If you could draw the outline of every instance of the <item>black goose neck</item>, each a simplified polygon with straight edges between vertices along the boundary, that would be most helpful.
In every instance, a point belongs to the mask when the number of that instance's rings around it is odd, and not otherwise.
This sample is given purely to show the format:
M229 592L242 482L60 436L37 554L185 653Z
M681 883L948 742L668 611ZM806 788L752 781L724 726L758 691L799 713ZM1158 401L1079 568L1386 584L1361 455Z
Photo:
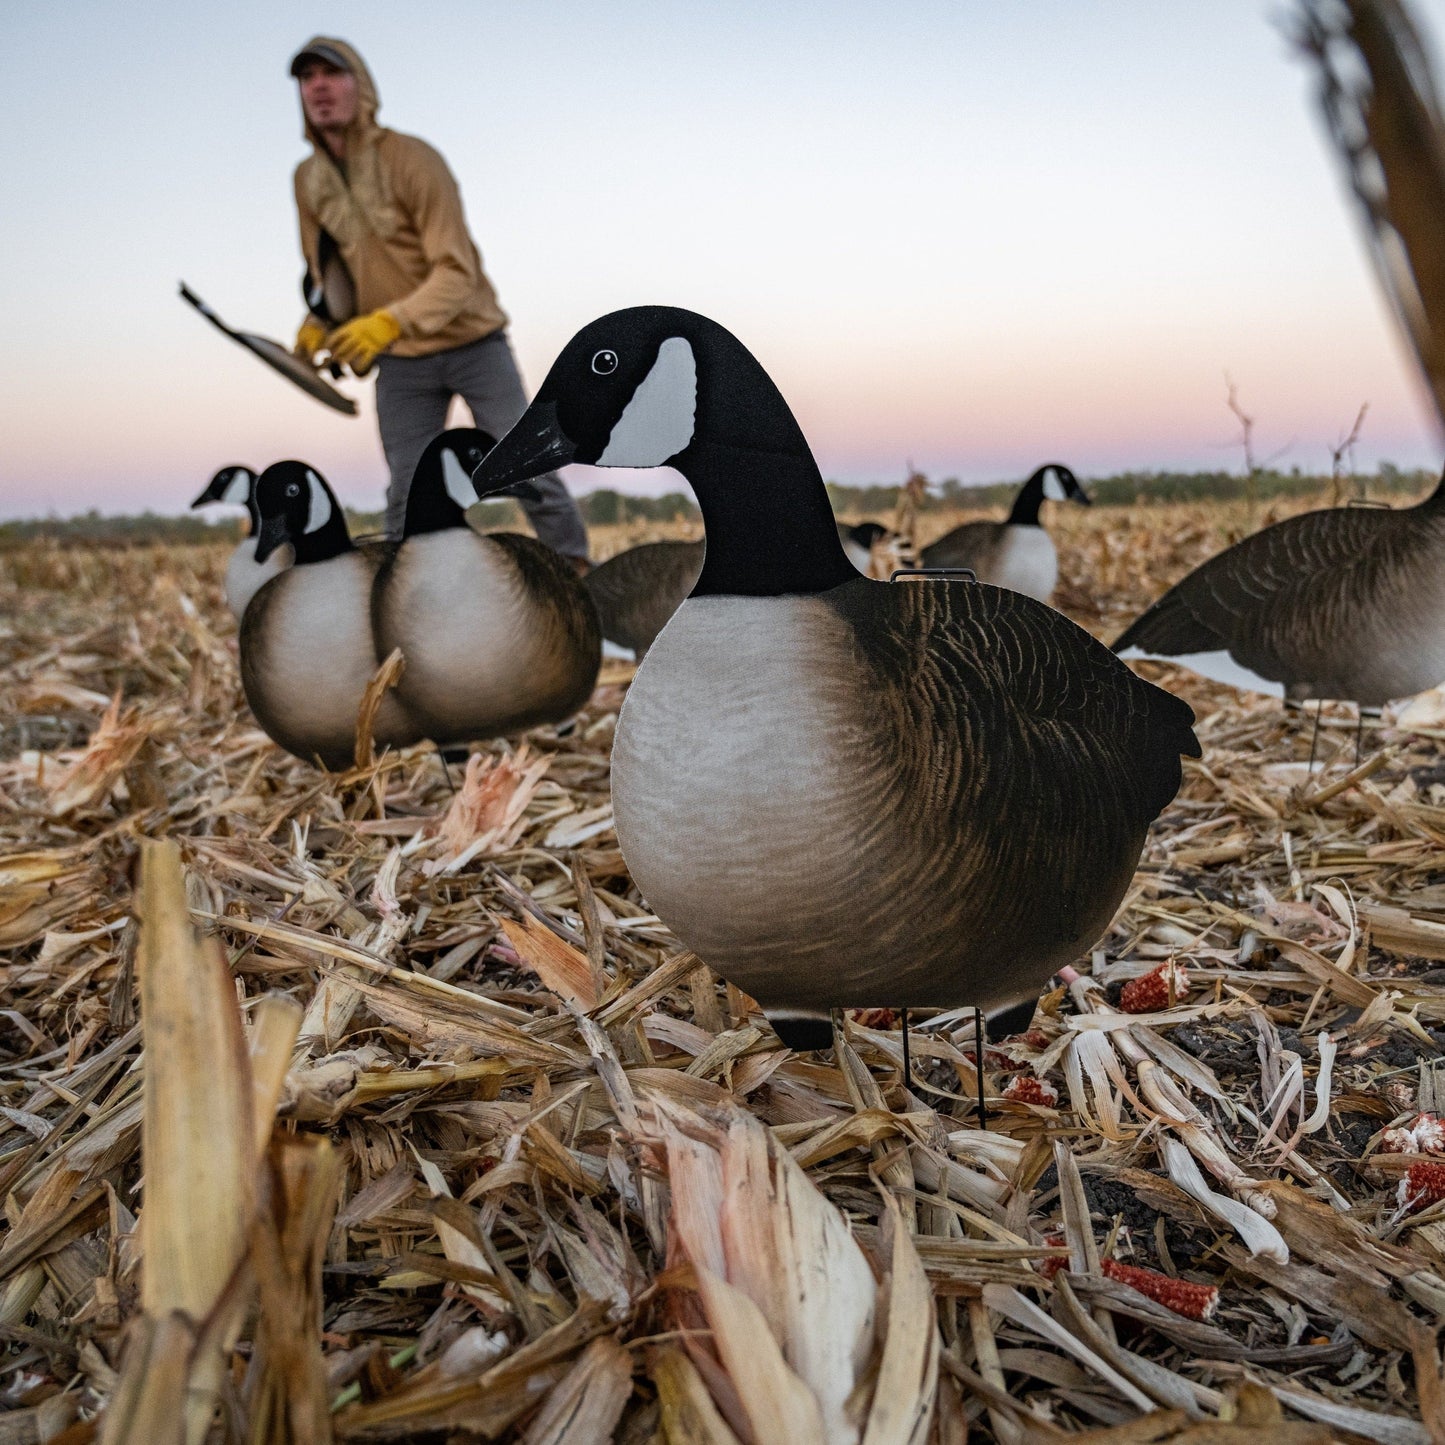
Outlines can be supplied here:
M419 474L414 480L408 494L402 537L409 537L467 526L464 509L447 492L437 469L439 474Z
M295 561L299 566L326 561L354 550L341 509L333 497L331 514L322 526L311 532L301 532L292 538Z
M688 479L703 516L706 545L704 566L691 595L775 596L823 592L859 576L843 550L826 487L802 432L782 395L757 360L725 330L711 327L696 339L699 383L694 439L672 464Z
M1040 468L1024 483L1015 497L1007 522L1013 525L1040 525L1039 515L1044 495L1044 481L1047 468Z

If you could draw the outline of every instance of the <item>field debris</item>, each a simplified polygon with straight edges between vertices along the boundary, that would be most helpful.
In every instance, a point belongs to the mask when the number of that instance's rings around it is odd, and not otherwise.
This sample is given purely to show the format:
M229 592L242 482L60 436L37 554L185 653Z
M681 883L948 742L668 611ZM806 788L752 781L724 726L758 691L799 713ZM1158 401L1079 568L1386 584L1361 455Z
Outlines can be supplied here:
M980 1051L969 1010L913 1014L913 1088L904 1088L898 1015L884 1008L842 1016L833 1051L790 1055L748 999L679 947L631 884L612 829L607 752L632 665L611 660L575 723L481 744L460 769L425 747L373 754L328 777L271 746L244 709L221 589L225 547L71 548L33 543L0 558L0 1202L0 1406L5 1440L726 1442L1191 1441L1445 1441L1439 1330L1445 1318L1445 733L1431 709L1368 723L1357 767L1353 708L1326 704L1313 769L1308 725L1276 703L1143 663L1195 705L1205 752L1153 832L1126 901L1091 957L1043 999L1028 1032ZM1065 610L1104 638L1242 525L1228 505L1063 509L1056 520Z

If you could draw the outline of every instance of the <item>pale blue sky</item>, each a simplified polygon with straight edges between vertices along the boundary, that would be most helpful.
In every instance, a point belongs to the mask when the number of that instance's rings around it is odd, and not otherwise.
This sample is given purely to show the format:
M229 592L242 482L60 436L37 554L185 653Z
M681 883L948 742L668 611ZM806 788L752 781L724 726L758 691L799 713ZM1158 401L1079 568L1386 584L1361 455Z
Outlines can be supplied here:
M897 480L908 460L935 476L999 480L1056 456L1088 475L1132 467L1238 466L1223 373L1258 420L1258 449L1310 470L1328 467L1327 447L1370 401L1360 461L1438 466L1440 443L1366 264L1354 220L1316 122L1310 79L1259 0L900 0L878 3L489 3L201 6L172 3L36 5L0 0L0 163L9 185L0 214L3 446L0 450L0 515L181 507L220 463L300 456L322 467L349 502L376 506L385 482L368 384L358 420L323 410L218 337L174 297L183 276L232 323L290 340L301 314L290 171L304 151L288 56L314 31L343 34L365 54L379 81L383 122L428 138L449 158L531 384L577 327L614 306L654 301L690 306L728 324L766 363L793 404L828 476L847 481ZM1415 0L1432 38L1445 31L1445 0Z

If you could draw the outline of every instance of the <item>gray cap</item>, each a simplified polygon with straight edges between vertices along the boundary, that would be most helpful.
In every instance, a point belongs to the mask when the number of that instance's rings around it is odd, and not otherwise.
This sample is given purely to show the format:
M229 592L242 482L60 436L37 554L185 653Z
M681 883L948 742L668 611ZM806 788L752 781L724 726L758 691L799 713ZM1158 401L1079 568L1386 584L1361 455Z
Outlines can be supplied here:
M289 72L292 77L298 77L302 68L309 60L318 60L349 73L352 67L346 57L334 47L323 42L311 45L298 52L292 59Z

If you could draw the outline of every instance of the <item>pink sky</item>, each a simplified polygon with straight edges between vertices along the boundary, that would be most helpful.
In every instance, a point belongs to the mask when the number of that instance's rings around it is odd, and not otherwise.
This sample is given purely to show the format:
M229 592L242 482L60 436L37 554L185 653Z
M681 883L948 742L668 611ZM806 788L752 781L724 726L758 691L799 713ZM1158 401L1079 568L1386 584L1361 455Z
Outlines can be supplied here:
M376 2L348 6L344 28L378 73L384 121L432 140L451 162L532 384L577 327L610 308L652 300L690 306L728 324L764 361L796 409L827 477L852 482L897 480L909 460L933 476L983 482L1018 476L1054 457L1091 476L1125 469L1238 467L1237 427L1224 406L1226 371L1257 421L1257 452L1309 471L1328 469L1328 449L1369 401L1360 465L1438 466L1440 441L1368 269L1351 211L1315 121L1309 78L1271 23L1268 0L1002 7L917 0L898 9L847 1L680 11L628 0L606 7L502 3L487 10L440 0L426 23ZM159 0L142 32L106 6L33 7L8 15L0 87L12 114L0 145L14 203L0 210L6 269L0 516L183 508L218 464L305 457L355 505L377 506L384 478L368 385L356 421L323 410L214 334L174 297L183 276L230 321L289 340L300 314L289 172L303 152L288 54L330 16L274 0L225 16ZM1430 32L1445 30L1445 0L1414 5ZM106 97L103 125L75 96ZM624 484L654 490L676 479L642 476ZM47 56L67 55L64 87Z

